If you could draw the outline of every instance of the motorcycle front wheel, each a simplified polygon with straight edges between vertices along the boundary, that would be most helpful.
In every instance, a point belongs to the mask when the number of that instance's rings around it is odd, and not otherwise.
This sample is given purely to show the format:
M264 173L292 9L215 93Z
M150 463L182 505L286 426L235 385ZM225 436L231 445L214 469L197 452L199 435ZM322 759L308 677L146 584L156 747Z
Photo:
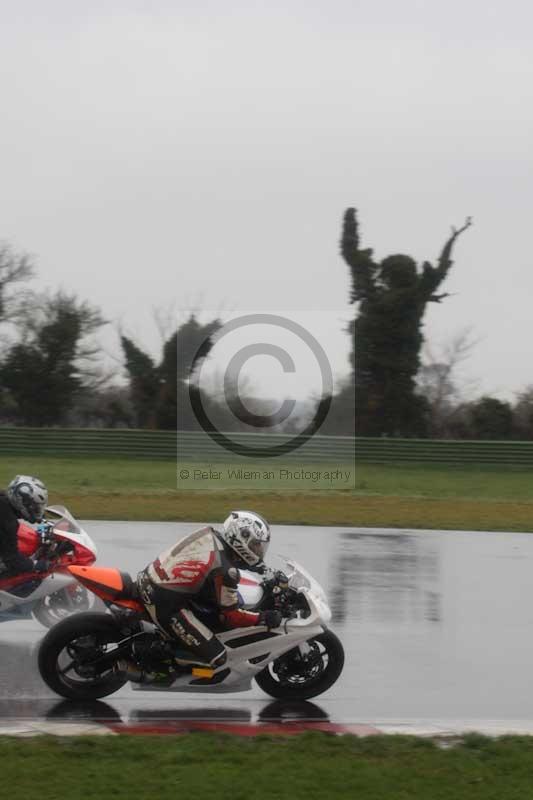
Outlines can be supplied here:
M87 611L91 608L91 601L93 596L82 586L78 584L73 584L43 598L34 605L32 609L32 614L35 619L46 628L51 628L59 622L75 613Z
M291 650L269 664L255 676L256 682L263 691L272 697L280 699L305 700L315 697L325 692L336 682L342 671L344 663L344 649L338 637L329 629L324 632L308 640L302 645Z
M44 681L55 693L68 699L85 700L95 700L112 694L127 682L126 675L116 671L112 662L101 668L91 666L99 657L110 654L119 642L124 639L124 635L112 617L103 613L83 613L66 618L47 633L41 643L38 658L39 671Z

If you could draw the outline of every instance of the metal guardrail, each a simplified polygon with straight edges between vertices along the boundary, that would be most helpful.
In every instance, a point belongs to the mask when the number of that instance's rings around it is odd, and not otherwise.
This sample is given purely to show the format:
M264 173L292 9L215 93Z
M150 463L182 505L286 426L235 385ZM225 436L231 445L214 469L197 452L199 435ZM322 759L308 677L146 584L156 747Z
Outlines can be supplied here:
M126 458L201 462L208 463L243 462L243 457L225 449L204 432L187 432L117 429L16 428L0 427L0 455L41 455L45 456ZM307 438L302 446L279 457L279 461L295 463L355 463L354 438L348 437L311 436ZM285 444L292 437L278 434L230 433L224 435L241 446L262 450ZM249 462L263 460L256 456L249 456Z
M75 429L21 428L0 428L0 455L34 455L71 457L84 456L97 456L147 458L176 460L176 432L118 429Z
M187 432L115 429L18 428L0 427L0 455L41 455L45 456L127 458L211 463L242 462L244 457L227 451L203 432ZM300 463L356 464L371 463L379 464L410 463L440 464L457 466L470 464L533 467L533 441L498 441L331 437L316 435L306 439L302 447L278 457L279 462ZM281 445L289 440L289 436L278 434L232 433L224 435L242 446L260 449ZM257 457L251 456L247 461L262 461Z
M397 463L419 463L458 466L471 464L533 467L533 441L442 440L375 438L371 439L355 437L356 463L392 464Z
M262 457L257 454L267 454L274 448L279 448L288 443L292 437L280 434L234 433L222 435L239 445L253 452L248 456L234 453L223 447L207 435L194 432L178 432L177 441L179 460L212 462L216 463L237 461L242 462L244 458L250 461L272 460L272 456ZM355 459L354 439L350 437L331 437L316 435L304 439L302 445L295 449L277 456L274 460L281 462L315 464L326 463L330 464L345 463L354 465Z

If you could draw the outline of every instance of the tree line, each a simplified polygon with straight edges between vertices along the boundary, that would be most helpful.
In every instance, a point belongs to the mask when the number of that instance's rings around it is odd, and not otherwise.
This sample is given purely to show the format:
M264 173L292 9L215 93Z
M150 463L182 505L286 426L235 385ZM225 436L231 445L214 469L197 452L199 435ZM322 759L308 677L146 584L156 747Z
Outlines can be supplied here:
M189 401L189 383L209 355L223 322L218 318L202 324L193 313L164 337L159 358L155 360L140 343L120 332L120 367L127 381L116 383L103 365L104 359L94 337L107 322L100 310L66 291L38 293L29 288L36 271L30 257L5 243L0 246L0 425L119 427L194 430L200 427ZM350 344L349 375L333 397L314 398L309 404L309 418L321 403L330 409L319 432L328 435L479 438L533 438L533 389L526 389L513 404L489 396L468 402L462 401L454 381L454 370L462 345L445 360L424 361L422 324L428 304L445 300L449 296L440 290L452 266L452 253L457 239L471 224L470 218L446 239L436 265L424 262L419 268L412 256L393 254L377 262L372 249L361 246L357 211L349 207L343 217L339 250L352 278L348 303L355 311L345 330ZM251 390L239 400L240 408L249 409L249 417L236 418L226 398L202 388L200 397L209 417L220 431L248 430L257 427L258 416L273 412L270 399L256 397ZM289 430L293 422L273 428Z
M0 425L26 426L125 427L168 430L199 430L200 426L190 402L189 384L210 354L223 323L219 318L202 324L194 313L164 335L159 358L155 358L138 342L123 332L119 333L120 355L119 369L126 381L115 381L116 370L106 369L103 354L95 339L102 327L108 324L101 311L75 295L62 291L38 293L30 289L36 269L29 257L5 243L0 246ZM276 421L274 400L254 396L252 387L241 391L238 400L241 411L238 419L231 410L233 398L215 390L200 389L200 399L209 418L220 431L257 429L261 417ZM259 428L268 433L273 428L269 423ZM313 404L319 405L329 399L321 398Z

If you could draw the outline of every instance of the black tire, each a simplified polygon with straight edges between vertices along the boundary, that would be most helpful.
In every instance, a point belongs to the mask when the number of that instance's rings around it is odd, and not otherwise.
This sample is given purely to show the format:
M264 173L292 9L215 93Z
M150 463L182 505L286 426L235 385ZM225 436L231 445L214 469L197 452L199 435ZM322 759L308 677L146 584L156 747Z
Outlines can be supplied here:
M316 674L311 675L307 678L294 675L294 682L288 677L280 678L276 670L288 663L295 651L290 651L271 663L255 676L256 682L263 691L272 697L280 699L299 700L306 700L317 696L325 692L336 682L342 671L344 664L344 649L338 637L330 629L306 641L316 651ZM324 659L327 655L327 663L324 664Z
M46 628L51 628L59 622L76 613L88 611L91 607L91 597L87 591L83 586L78 585L74 597L70 593L70 587L66 587L54 593L43 598L34 605L32 609L32 614L35 619Z
M123 639L124 635L114 619L108 614L88 612L71 616L59 623L46 634L40 645L38 657L39 671L46 684L57 694L68 699L85 700L95 700L112 694L127 682L125 675L115 671L110 666L104 673L82 676L74 667L65 671L69 657L75 665L72 654L66 653L66 648L74 646L77 640L87 640L82 645L97 648L107 644L113 644Z

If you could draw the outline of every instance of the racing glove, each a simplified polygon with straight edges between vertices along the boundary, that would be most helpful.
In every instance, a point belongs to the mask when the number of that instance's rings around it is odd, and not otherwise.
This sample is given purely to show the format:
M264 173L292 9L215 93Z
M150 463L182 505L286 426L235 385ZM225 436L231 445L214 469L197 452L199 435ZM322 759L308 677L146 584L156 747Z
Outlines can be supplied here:
M260 613L258 624L261 625L265 625L268 629L277 628L281 625L282 619L282 615L279 611L275 610L267 610Z
M42 558L34 562L33 567L33 571L40 574L45 573L49 571L51 567L51 563L49 560Z
M279 570L275 574L275 581L277 586L284 590L289 587L289 580L285 573Z
M274 570L271 568L267 568L263 574L263 584L271 589L276 586L284 589L288 588L289 582L288 577L281 570Z

